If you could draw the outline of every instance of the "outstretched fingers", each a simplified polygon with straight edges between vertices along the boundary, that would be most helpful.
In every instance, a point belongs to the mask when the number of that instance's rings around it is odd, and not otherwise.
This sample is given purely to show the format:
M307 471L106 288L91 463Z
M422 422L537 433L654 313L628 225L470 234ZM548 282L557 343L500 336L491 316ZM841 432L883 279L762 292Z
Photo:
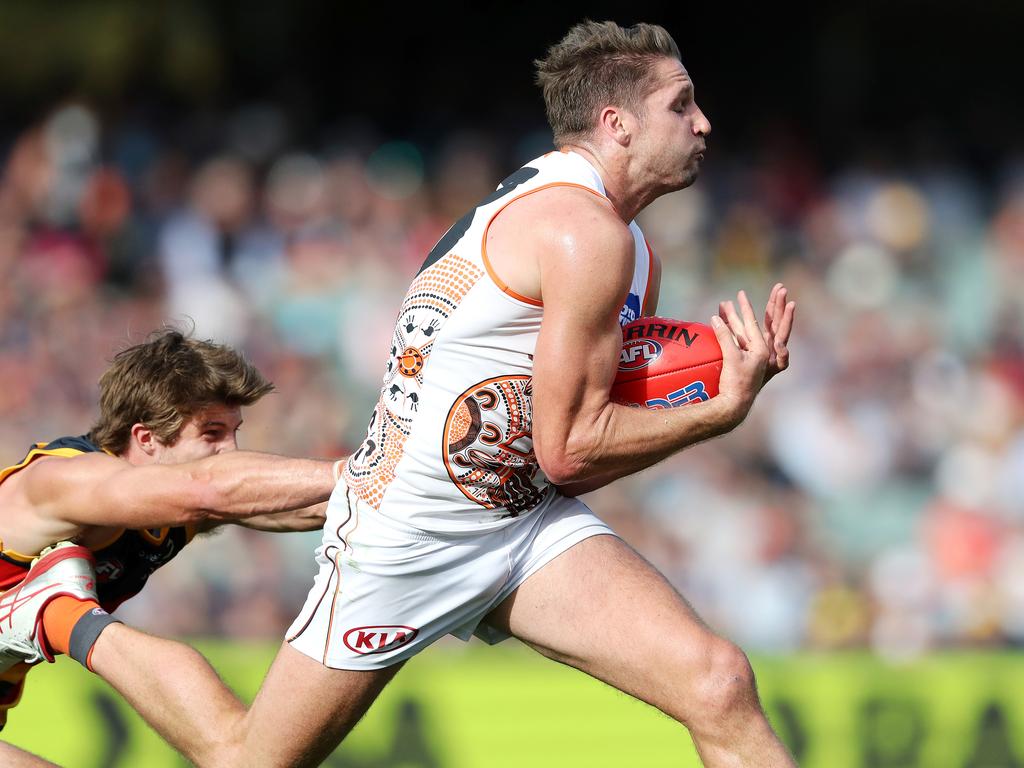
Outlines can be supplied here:
M771 344L768 331L762 331L759 327L753 308L745 291L740 290L737 295L737 301L735 305L733 300L719 302L719 315L725 322L734 337L739 348L745 351L760 351L771 349ZM771 299L769 303L770 311L766 310L766 326L771 326L773 322L774 308Z
M738 300L745 336L748 341L747 350L766 353L769 347L758 325L757 319L752 305L744 290L739 290L738 295Z
M740 351L739 343L731 329L730 324L719 315L713 315L711 318L711 326L717 338L722 351L723 359L728 360L734 359Z
M736 345L741 349L745 350L749 349L749 343L747 335L747 330L744 322L737 310L732 300L720 302L719 307L719 316L725 323L735 340Z
M791 301L786 304L777 330L774 335L774 340L773 351L777 359L777 366L779 371L785 370L788 366L789 358L788 342L792 329L795 316L796 303Z
M719 383L719 396L733 404L736 425L742 421L766 378L766 368L770 356L769 347L760 328L753 308L745 291L738 291L735 305L732 300L719 303L719 314L711 318L712 325L722 350L723 367Z
M776 283L772 288L766 305L764 321L763 336L769 347L773 346L771 340L776 328L784 310L785 302L786 290L781 283Z
M769 359L765 374L765 382L789 367L789 358L788 341L792 332L796 303L788 300L787 291L783 284L779 283L773 287L765 312L765 328L763 332L763 338L769 350Z

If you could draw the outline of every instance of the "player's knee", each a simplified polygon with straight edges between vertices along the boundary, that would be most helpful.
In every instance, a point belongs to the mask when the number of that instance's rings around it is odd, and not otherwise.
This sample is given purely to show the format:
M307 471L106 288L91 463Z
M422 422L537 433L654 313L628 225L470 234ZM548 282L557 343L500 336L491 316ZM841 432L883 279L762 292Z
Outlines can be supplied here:
M236 728L227 728L215 739L207 741L192 754L187 755L197 768L242 768L247 765L244 754L244 745Z
M701 670L695 681L690 718L695 724L701 722L720 723L758 707L753 671L746 655L737 645L720 638L715 638L706 648L702 658Z

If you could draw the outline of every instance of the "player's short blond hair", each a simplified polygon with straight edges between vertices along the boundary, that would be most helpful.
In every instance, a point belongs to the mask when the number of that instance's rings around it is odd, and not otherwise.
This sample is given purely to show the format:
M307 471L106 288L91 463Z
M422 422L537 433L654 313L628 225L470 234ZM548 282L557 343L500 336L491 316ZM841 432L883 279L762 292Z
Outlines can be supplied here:
M612 21L598 22L586 20L571 28L564 38L548 50L546 57L534 62L537 69L536 82L542 88L548 120L551 126L556 146L588 137L595 127L600 110L606 106L613 105L625 108L643 117L642 101L652 90L653 81L652 62L663 57L681 58L678 47L669 33L661 26L643 23L624 28Z
M177 439L187 419L204 407L215 404L234 406L250 405L272 390L274 386L236 351L228 346L195 339L175 329L164 329L153 334L146 342L127 348L116 355L110 367L100 378L100 416L90 433L94 443L118 456L127 450L133 424L140 423L151 429L162 443L171 444Z

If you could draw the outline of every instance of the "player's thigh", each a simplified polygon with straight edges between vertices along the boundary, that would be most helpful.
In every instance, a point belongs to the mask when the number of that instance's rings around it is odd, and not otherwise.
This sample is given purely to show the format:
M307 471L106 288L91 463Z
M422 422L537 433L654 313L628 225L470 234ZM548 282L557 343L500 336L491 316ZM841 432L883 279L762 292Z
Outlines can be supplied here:
M346 736L401 667L401 663L381 669L353 671L330 668L284 643L279 651L247 716L242 752L235 765L266 768L319 765Z
M680 694L701 682L723 647L733 647L713 634L681 596L658 571L620 539L602 534L578 543L531 576L488 616L487 622L533 646L543 654L581 670L678 717Z

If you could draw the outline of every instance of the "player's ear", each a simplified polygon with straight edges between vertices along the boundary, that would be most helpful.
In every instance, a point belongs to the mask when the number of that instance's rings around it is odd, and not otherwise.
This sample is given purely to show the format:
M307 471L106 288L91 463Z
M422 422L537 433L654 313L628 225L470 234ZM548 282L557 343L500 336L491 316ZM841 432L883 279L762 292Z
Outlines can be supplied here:
M630 118L629 113L619 107L607 106L600 112L598 126L599 130L617 143L624 147L629 145L631 138L629 127Z
M130 433L130 440L142 451L149 456L153 456L157 449L157 438L153 431L141 423L137 423L132 426Z

